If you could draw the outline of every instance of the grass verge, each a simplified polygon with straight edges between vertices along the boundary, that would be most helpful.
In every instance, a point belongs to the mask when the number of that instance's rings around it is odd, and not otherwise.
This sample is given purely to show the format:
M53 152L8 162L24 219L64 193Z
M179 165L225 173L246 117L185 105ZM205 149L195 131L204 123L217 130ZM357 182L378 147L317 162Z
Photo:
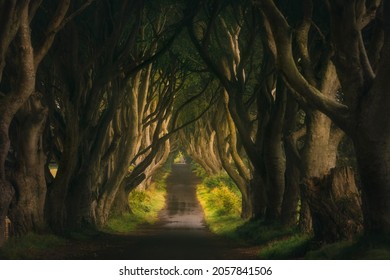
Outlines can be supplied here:
M39 255L42 253L55 247L61 246L66 244L67 240L57 236L48 234L44 235L30 233L20 238L12 238L8 240L0 250L0 259L34 259L34 255Z
M211 231L217 234L232 238L241 243L256 246L259 251L258 258L263 259L379 259L390 260L390 240L371 237L369 241L361 237L351 241L343 241L331 244L320 244L313 239L313 236L301 233L295 228L286 228L279 225L268 225L261 221L246 221L240 218L240 211L241 199L236 188L229 178L222 174L210 177L205 177L204 172L199 167L194 170L204 178L202 184L198 185L197 190L197 196L203 208L206 222Z
M286 229L276 225L266 225L261 221L249 221L245 220L240 217L241 197L236 187L230 179L225 174L220 174L216 176L204 178L202 184L198 185L197 190L197 196L204 212L206 222L210 230L216 234L226 236L244 244L258 246L260 253L258 257L261 259L283 259L302 258L310 245L311 237L298 234L296 230L291 228Z
M298 234L294 234L286 237L282 239L271 241L262 246L260 250L259 257L261 259L297 259L302 258L310 247L311 243L311 237L307 235Z
M312 245L312 237L308 235L302 234L295 228L286 228L279 225L268 225L261 221L249 221L237 228L236 233L238 238L252 245L258 246L259 251L258 258L263 259L299 259L304 257L306 253Z
M206 223L211 231L217 234L231 237L235 237L235 230L245 222L240 216L240 206L241 202L239 196L226 185L209 185L204 182L197 186L197 197L203 209Z
M390 260L390 240L368 240L364 237L360 237L355 240L336 242L338 243L327 244L315 249L310 251L306 254L305 259L318 259L341 260L350 259L385 260Z
M145 190L140 190L136 189L131 192L129 196L129 203L131 212L118 217L112 217L109 221L105 229L110 232L126 233L135 230L140 224L154 224L157 220L159 211L165 206L166 188L165 180L169 173L167 172L162 175Z

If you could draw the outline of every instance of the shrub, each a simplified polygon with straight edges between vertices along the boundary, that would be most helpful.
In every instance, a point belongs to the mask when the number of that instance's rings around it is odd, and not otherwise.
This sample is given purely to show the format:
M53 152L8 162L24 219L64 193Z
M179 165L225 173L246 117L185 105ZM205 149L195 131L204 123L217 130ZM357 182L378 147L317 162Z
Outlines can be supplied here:
M192 166L192 170L198 177L203 178L207 178L208 175L207 174L204 168L200 165L196 163L193 163Z
M130 210L131 208L133 212L136 211L149 212L151 207L150 205L151 203L151 196L150 198L149 192L143 191L145 190L135 190L130 193L129 198Z
M226 236L233 237L235 234L235 229L245 221L240 217L240 211L239 207L234 210L226 210L229 209L233 209L236 207L230 207L230 205L239 204L241 203L239 197L235 196L225 185L225 193L219 188L208 188L203 184L197 185L197 196L204 211L206 223L211 231L217 234L221 234Z
M238 214L239 216L240 211L240 207L241 201L240 203L239 199L236 194L231 191L227 186L222 186L220 187L216 187L211 190L210 195L208 202L209 205L213 205L214 206L216 210L216 214L220 216Z
M203 180L203 184L207 187L211 188L218 187L222 187L224 186L229 188L229 189L234 191L238 189L237 188L235 184L231 178L226 174L224 173L219 174L214 176L207 177Z
M166 186L166 179L169 173L166 169L162 169L152 184L145 190L140 190L136 189L129 193L129 205L131 212L120 216L111 217L105 229L111 232L118 232L123 233L132 231L136 229L139 224L154 224L157 220L159 211L165 206Z

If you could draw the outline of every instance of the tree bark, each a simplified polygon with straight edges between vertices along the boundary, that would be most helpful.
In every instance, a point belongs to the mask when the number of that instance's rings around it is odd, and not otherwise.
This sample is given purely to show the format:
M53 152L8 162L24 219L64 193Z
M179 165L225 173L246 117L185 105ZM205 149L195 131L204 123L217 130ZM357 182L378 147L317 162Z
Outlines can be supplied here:
M285 188L281 212L281 221L283 226L288 227L294 226L298 224L298 216L299 212L298 208L300 197L300 188L299 186L301 178L301 159L297 144L298 139L302 135L298 135L299 129L297 132L297 122L298 104L290 94L287 98L286 112L284 125L283 138L286 160L285 183Z
M253 212L252 213L251 219L257 220L261 220L265 218L265 215L267 207L267 198L265 184L265 183L261 174L255 169L252 174L253 174L253 177L250 182L249 195L250 205L252 205Z
M114 201L110 212L109 213L110 216L108 218L112 216L122 216L123 214L130 213L131 211L129 204L129 193L126 191L124 186L121 186L119 189ZM103 221L105 220L101 217L98 218Z
M354 173L351 168L331 169L330 174L321 178L312 178L304 182L305 194L307 196L313 218L313 226L315 237L318 241L329 243L344 240L351 240L363 231L363 218L361 208L360 196L355 183Z
M0 201L0 247L4 244L5 238L5 222L12 199L14 195L14 190L10 183L7 182L9 181L4 180L0 180L0 194L1 192Z
M388 110L390 102L388 91L390 84L388 77L390 66L390 5L388 1L370 1L369 5L362 0L357 6L355 1L329 1L332 34L330 43L335 47L333 58L343 91L345 105L335 104L313 87L300 75L293 58L291 36L291 29L286 20L273 1L269 0L262 0L260 4L271 26L277 48L279 65L291 87L297 92L313 107L325 113L341 128L351 137L354 143L359 169L363 184L362 189L365 223L365 231L367 235L380 235L388 239L390 232L390 183L389 176L390 124ZM364 27L374 19L380 8L383 8L383 19L384 41L380 60L377 69L373 69L368 57L362 32Z
M364 209L366 230L369 235L383 234L388 236L390 233L390 139L390 120L388 110L390 103L390 98L388 92L390 85L388 74L390 70L390 23L388 23L387 38L382 53L382 58L374 84L368 95L363 98L361 112L359 116L357 131L356 136L353 140L357 157L359 171L363 183Z
M279 222L280 221L284 190L285 190L285 172L286 168L284 148L282 140L284 119L286 104L286 93L284 88L279 84L276 90L276 99L272 109L270 119L267 125L266 134L264 142L264 158L267 177L267 199L266 222L271 223Z
M245 219L253 217L253 203L255 199L250 197L250 187L249 178L247 178L238 172L231 162L229 158L228 150L236 149L236 147L230 147L230 149L226 149L226 145L231 145L231 143L227 143L225 139L229 138L229 134L236 133L236 131L229 131L229 127L226 123L223 125L224 110L219 110L216 113L217 116L214 120L213 126L216 132L217 145L220 159L223 167L229 176L234 182L238 188L240 192L242 197L241 212L241 217ZM229 114L226 110L224 114Z
M15 146L13 147L17 155L17 167L12 179L17 195L11 206L9 216L12 222L13 234L20 236L30 231L41 232L44 230L44 209L46 194L46 183L44 169L45 171L46 157L43 146L42 136L46 123L48 109L42 105L41 100L42 96L38 94L34 94L18 113L16 117L15 127L16 131L16 139L11 139Z
M264 218L267 201L266 182L264 175L264 164L263 151L262 132L264 132L260 119L260 111L257 111L256 121L253 121L250 112L252 108L247 107L244 96L248 94L250 79L247 75L252 64L250 60L254 55L256 38L257 26L252 24L257 20L249 10L242 6L240 11L234 21L227 21L224 17L213 11L206 27L207 32L200 36L195 30L193 21L188 29L190 37L201 57L214 75L218 78L229 96L228 109L247 156L253 168L249 190L250 204L253 205L253 209L252 218L260 219ZM221 55L217 59L213 56L215 44ZM214 33L217 27L224 31L221 37ZM253 20L250 24L244 24L248 19ZM241 36L244 32L248 32L249 36ZM233 13L236 12L231 5L226 9L233 9ZM240 13L245 10L247 17ZM258 99L258 91L255 91L256 97ZM250 28L244 31L243 26ZM257 89L257 84L252 86ZM214 40L211 44L210 38ZM222 36L224 40L220 40Z
M35 74L33 53L33 49L31 45L31 41L29 23L28 4L26 4L21 11L19 28L18 33L20 40L20 62L21 60L18 86L0 101L0 184L5 194L1 202L5 203L0 206L2 209L0 216L8 213L9 199L9 194L14 193L9 189L14 187L12 182L11 182L6 174L6 161L11 144L9 133L11 123L16 113L27 100L34 90L35 84Z
M15 200L10 209L10 214L14 234L20 235L32 230L41 231L44 226L44 207L46 191L46 185L44 173L44 169L46 158L43 151L42 135L47 113L47 111L33 95L35 87L37 69L40 63L50 48L70 5L70 1L60 1L56 11L47 28L47 33L40 38L42 44L33 50L30 23L35 14L36 10L40 5L42 1L8 1L5 11L10 13L0 20L4 24L0 29L0 82L3 72L7 51L17 31L18 39L14 45L18 48L17 57L13 65L18 71L16 76L11 70L11 75L15 75L14 79L17 83L10 85L11 89L0 102L0 180L5 186L9 186L5 175L6 171L5 164L11 145L16 154L17 164L8 170L10 181L16 192ZM27 118L24 123L15 125L20 129L15 141L11 143L9 133L12 122L17 123L15 116L20 109L24 115L24 110L28 110ZM23 105L30 108L21 109ZM0 6L4 8L4 2Z

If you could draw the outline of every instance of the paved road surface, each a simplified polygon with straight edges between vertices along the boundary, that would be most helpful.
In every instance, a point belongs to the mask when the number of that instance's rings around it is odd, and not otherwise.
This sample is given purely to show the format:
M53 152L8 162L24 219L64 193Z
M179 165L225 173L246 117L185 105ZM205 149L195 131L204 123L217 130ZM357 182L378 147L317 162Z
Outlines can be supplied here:
M196 198L195 188L199 180L191 171L189 166L185 164L175 164L171 174L167 179L167 205L159 214L159 220L155 225L142 227L134 233L123 235L111 235L105 234L99 237L95 241L74 249L70 248L66 255L54 255L50 258L73 259L251 259L255 258L256 249L247 248L221 237L212 234L205 225L202 210Z

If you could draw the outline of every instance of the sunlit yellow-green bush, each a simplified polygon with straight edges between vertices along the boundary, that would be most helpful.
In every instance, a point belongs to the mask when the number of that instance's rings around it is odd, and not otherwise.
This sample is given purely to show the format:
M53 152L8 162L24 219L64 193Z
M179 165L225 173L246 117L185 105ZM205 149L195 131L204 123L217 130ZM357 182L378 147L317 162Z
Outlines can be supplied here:
M133 190L129 195L129 205L131 212L118 217L111 217L106 228L109 231L119 232L123 233L133 231L141 224L152 224L157 221L159 211L165 206L166 188L166 179L170 171L162 170L152 184L146 190L138 189Z
M217 214L221 216L228 215L240 215L240 211L241 199L232 191L226 186L216 187L211 190L208 202L210 206L215 208Z
M204 211L205 219L208 226L213 232L226 235L233 235L236 228L244 223L244 220L240 218L241 210L241 197L237 188L231 180L226 174L220 174L220 175L204 178L203 183L197 186L197 197Z

